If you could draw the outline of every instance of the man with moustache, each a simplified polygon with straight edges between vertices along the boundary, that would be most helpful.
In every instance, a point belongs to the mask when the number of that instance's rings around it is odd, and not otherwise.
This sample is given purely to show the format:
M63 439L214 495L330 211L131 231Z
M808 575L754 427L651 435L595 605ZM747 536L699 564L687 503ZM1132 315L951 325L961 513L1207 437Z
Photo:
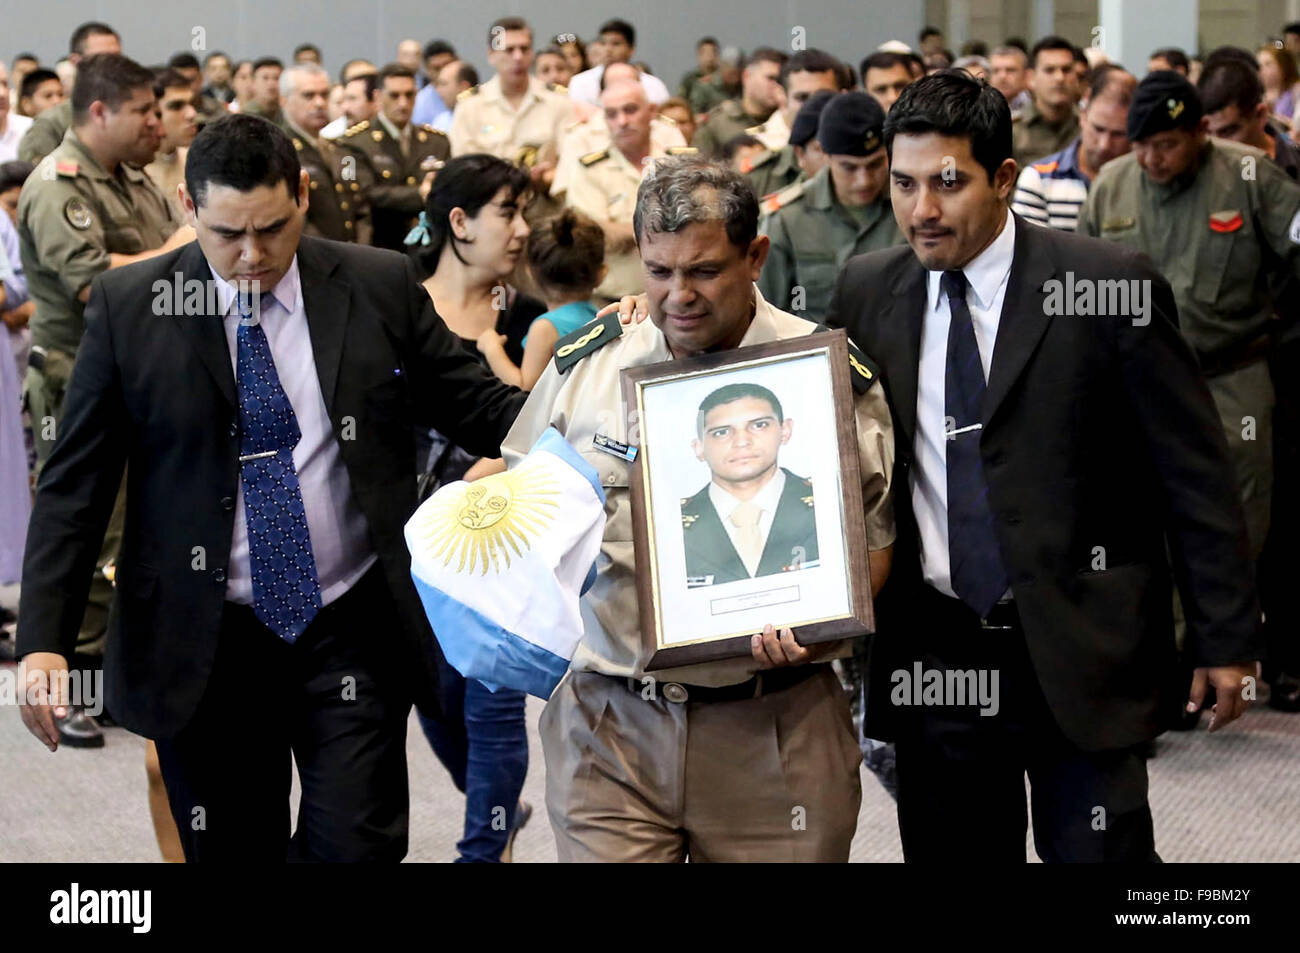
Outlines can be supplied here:
M290 65L281 75L283 125L293 141L302 168L308 175L309 198L304 234L340 241L367 240L369 222L359 218L359 184L355 175L345 176L341 151L332 143L320 137L320 133L328 121L329 78L324 69L312 63Z
M1208 390L1177 326L1178 312L1169 284L1143 259L1108 244L1029 224L1006 208L1016 175L1009 108L999 91L954 70L925 77L904 90L885 123L894 213L910 245L850 260L840 279L826 323L843 328L880 366L898 434L895 470L898 541L895 571L877 603L877 633L871 640L864 732L897 743L899 827L907 861L1023 862L1026 831L1025 774L1030 778L1035 847L1044 861L1148 861L1157 859L1141 745L1163 731L1180 702L1199 707L1209 684L1218 692L1212 732L1241 715L1260 650L1259 616L1243 519L1225 443ZM1132 314L1054 317L1046 296L1069 272L1074 282L1125 281L1150 289L1143 320ZM1000 710L987 716L958 696L914 707L898 676L916 672L995 672L999 680ZM1184 651L1196 669L1189 687L1176 660L1170 578L1182 592L1189 626Z

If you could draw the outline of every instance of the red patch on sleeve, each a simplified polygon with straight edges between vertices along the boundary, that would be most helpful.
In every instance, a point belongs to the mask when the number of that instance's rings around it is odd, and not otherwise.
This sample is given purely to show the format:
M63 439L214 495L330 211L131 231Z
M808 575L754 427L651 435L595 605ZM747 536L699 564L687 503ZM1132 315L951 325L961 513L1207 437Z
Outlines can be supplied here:
M1220 233L1226 233L1233 232L1241 228L1243 224L1243 218L1239 213L1229 219L1223 220L1217 219L1213 216L1210 217L1209 223L1211 230Z

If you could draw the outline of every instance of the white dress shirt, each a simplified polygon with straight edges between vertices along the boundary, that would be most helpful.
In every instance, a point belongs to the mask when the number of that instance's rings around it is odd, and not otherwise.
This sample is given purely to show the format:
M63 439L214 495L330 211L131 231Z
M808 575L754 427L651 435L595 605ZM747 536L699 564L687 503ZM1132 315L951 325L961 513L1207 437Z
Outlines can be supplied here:
M15 110L11 108L8 113L6 128L0 135L0 162L14 161L18 156L18 146L23 136L30 128L33 122L32 118L20 115Z
M948 537L945 405L945 379L950 312L947 296L941 292L942 271L928 272L928 294L920 345L917 399L917 425L914 446L915 463L910 476L911 499L919 533L923 578L938 590L955 598L951 583ZM1008 211L1003 228L993 241L962 270L968 282L967 299L986 382L988 378L1014 251L1014 218Z
M378 559L370 544L367 522L352 494L348 473L342 461L317 376L296 255L288 271L272 291L274 302L268 301L261 307L260 320L279 379L296 417L302 436L292 454L298 478L324 606L348 591ZM253 600L243 483L240 479L225 598L249 605ZM218 279L225 333L237 382L238 327L242 318L236 305L237 286Z
M572 76L568 89L570 98L576 100L599 106L601 93L600 84L604 69L603 64ZM671 94L663 82L654 75L647 73L640 73L640 79L648 100L654 104L660 104L670 98Z
M774 476L749 502L762 509L758 525L759 537L763 542L759 558L766 543L786 481L785 473L778 467ZM734 548L738 554L742 551L737 539L740 529L731 522L731 515L744 501L736 497L712 480L709 485L709 497L723 524ZM757 568L747 568L752 577Z

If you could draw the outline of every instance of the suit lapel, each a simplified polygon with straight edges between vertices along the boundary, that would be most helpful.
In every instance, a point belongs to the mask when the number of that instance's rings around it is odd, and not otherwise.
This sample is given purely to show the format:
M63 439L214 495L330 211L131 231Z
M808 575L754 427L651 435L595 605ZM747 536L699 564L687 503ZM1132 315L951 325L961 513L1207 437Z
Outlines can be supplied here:
M879 320L879 339L887 342L887 353L867 355L881 364L886 385L893 398L894 423L900 433L895 444L911 449L916 429L916 412L921 334L928 302L927 297L926 271L912 255L893 283L893 293L885 310Z
M219 313L187 314L182 312L172 316L191 343L225 399L234 407L238 404L229 346L224 327L224 316ZM203 297L205 308L209 301L215 301L215 295L208 294L209 281L214 280L198 242L192 242L186 248L178 262L183 292L194 281L204 290Z
M786 479L758 568L758 575L780 573L797 560L801 563L817 560L814 511L803 500L812 493L801 478L782 468ZM814 548L810 552L808 543Z
M338 263L328 252L328 244L303 238L297 251L303 300L317 373L329 415L334 416L334 399L349 313L350 290L345 282L331 276Z
M1032 241L1031 226L1018 216L1015 221L1016 233L1012 265L997 334L983 410L983 420L987 426L1025 368L1051 320L1044 306L1046 293L1043 286L1054 274L1054 263L1046 251L1047 243Z
M695 549L697 560L696 564L702 571L692 573L696 575L712 575L722 578L714 581L721 582L749 578L748 572L736 551L710 498L706 495L699 508L701 515L697 525L690 529L698 534Z

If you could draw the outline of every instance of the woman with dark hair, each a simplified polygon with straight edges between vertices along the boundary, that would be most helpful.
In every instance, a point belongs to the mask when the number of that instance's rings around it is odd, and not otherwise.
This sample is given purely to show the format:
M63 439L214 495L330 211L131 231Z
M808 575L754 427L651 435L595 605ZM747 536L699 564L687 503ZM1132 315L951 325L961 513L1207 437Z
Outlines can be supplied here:
M529 232L521 211L530 185L527 171L484 153L452 158L436 175L419 222L405 240L427 277L423 283L447 327L460 337L466 350L483 360L479 339L500 342L515 363L522 361L523 341L534 318L548 310L541 302L520 293L507 281L524 251ZM524 693L504 690L494 693L480 682L466 679L443 661L440 670L443 713L438 719L419 711L420 722L429 743L467 799L464 835L458 845L460 862L509 860L514 834L530 816L532 808L519 802L528 762ZM484 463L433 431L421 443L429 452L421 498L443 484L484 474Z
M589 65L584 44L575 33L560 33L554 37L552 43L560 49L568 62L572 76L589 69Z

